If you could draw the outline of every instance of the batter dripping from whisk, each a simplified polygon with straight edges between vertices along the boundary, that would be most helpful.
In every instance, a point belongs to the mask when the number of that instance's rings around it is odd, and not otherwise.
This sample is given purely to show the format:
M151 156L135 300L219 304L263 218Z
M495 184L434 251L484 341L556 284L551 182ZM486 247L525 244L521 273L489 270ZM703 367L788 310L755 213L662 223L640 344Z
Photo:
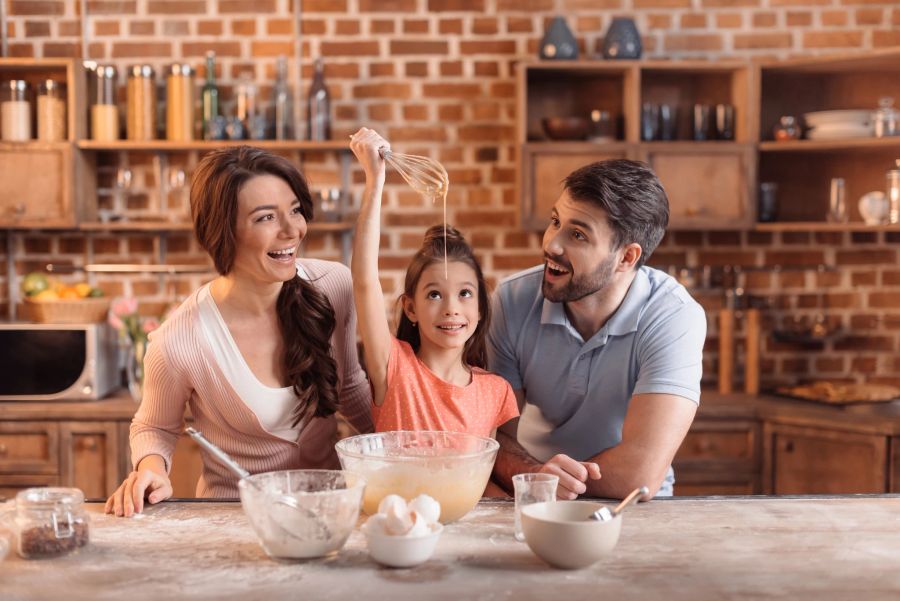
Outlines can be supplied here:
M422 246L409 264L400 301L402 311L396 337L391 335L385 313L383 292L378 270L381 200L387 163L395 167L412 187L425 196L446 198L448 183L446 171L434 160L394 153L385 139L365 127L352 136L351 148L366 171L366 184L356 228L351 265L354 295L369 379L372 387L376 431L399 430L447 430L489 436L502 424L519 414L513 391L506 380L485 371L485 338L490 317L487 287L471 247L448 222L428 228Z

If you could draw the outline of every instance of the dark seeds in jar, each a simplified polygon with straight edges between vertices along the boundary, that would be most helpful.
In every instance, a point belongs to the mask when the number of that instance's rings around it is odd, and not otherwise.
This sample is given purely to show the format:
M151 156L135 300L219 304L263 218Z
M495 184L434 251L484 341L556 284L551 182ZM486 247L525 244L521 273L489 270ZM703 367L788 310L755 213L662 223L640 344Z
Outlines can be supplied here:
M47 525L25 529L20 534L19 554L25 559L54 557L66 554L86 545L89 541L88 524L82 521L77 521L72 524L73 533L71 537L63 538L57 538L52 525ZM62 533L69 531L69 524L61 521L58 525L58 531Z

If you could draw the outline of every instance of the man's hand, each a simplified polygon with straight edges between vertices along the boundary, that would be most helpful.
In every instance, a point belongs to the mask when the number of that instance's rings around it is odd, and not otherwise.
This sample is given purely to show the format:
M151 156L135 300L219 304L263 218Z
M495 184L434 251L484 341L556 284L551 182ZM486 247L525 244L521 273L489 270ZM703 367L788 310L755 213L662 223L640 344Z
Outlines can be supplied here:
M599 465L592 462L580 462L564 454L557 454L543 465L537 472L556 475L560 478L557 490L557 498L563 500L572 500L587 491L587 480L599 480L601 476Z

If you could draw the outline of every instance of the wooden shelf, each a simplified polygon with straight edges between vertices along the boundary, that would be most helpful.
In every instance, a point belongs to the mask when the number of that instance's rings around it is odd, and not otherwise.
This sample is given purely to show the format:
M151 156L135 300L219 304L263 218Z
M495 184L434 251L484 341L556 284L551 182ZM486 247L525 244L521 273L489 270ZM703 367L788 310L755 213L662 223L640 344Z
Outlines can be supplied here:
M105 232L166 232L193 231L193 224L184 222L144 221L118 221L114 222L83 222L77 227L82 231ZM313 222L308 225L308 233L341 233L353 230L355 223L351 222Z
M571 141L534 141L526 143L523 147L526 150L532 152L543 152L584 153L618 151L626 151L630 148L636 145L622 141L606 142L598 143L586 141L573 140Z
M333 140L318 142L295 140L222 140L210 141L200 140L188 142L181 142L165 140L148 140L144 141L126 140L109 141L87 140L79 140L76 145L83 150L109 151L206 151L220 148L247 145L272 150L311 152L350 151L349 141Z
M880 138L861 138L838 140L802 140L778 142L774 141L760 142L759 147L760 152L828 152L845 150L866 149L874 150L895 148L900 150L900 136Z
M755 231L770 232L900 232L900 224L869 225L859 222L840 223L820 222L771 222L769 223L757 223L754 228Z
M0 149L4 150L15 151L21 150L25 151L38 150L64 150L72 147L72 143L65 141L44 141L40 140L18 141L10 141L2 140L0 143Z

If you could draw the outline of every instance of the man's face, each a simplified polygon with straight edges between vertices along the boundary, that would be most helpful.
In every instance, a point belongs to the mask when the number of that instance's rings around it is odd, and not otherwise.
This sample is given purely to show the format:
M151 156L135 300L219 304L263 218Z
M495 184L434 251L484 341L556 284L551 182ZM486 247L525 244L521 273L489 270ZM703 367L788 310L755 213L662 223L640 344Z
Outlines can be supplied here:
M566 189L552 209L550 223L543 237L543 248L545 264L542 286L543 297L552 302L572 302L606 289L612 280L620 259L618 250L611 250L613 233L608 224L605 212L589 203L572 200Z

